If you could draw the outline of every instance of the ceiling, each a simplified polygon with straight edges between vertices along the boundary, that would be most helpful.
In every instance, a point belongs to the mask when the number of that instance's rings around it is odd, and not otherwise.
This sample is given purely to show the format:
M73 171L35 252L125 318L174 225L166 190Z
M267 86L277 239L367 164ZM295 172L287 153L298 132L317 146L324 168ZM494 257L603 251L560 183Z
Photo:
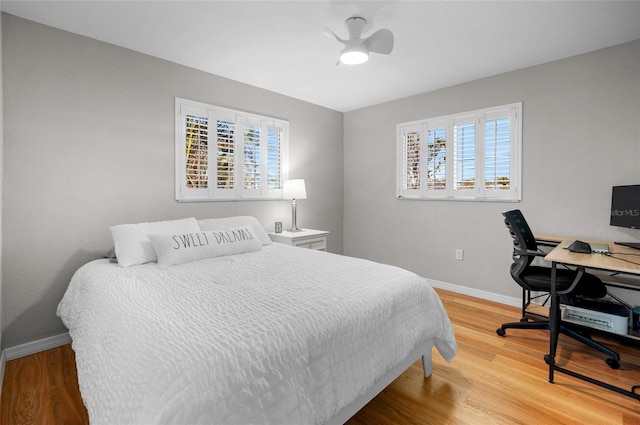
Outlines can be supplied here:
M343 112L438 89L635 40L640 39L640 1L341 1L94 1L13 1L1 0L2 11L27 19L93 38ZM390 55L372 54L367 64L353 66L335 65L342 45L322 34L326 26L344 38L348 38L344 20L352 16L362 16L368 21L363 33L364 37L381 28L389 28L395 35L395 47Z

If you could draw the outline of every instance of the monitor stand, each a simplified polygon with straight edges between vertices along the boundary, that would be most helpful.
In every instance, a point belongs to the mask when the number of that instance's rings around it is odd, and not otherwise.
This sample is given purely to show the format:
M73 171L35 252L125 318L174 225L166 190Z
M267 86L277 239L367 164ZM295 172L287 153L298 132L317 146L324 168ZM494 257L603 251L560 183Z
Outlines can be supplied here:
M616 244L640 250L640 243L630 242L613 242Z

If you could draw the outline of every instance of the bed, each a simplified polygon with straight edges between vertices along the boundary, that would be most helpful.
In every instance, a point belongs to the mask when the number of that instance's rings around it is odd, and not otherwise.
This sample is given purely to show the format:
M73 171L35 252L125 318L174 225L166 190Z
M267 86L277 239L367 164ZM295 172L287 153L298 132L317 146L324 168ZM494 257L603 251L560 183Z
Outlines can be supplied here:
M435 292L425 279L401 268L334 254L272 243L254 218L196 222L198 234L179 229L136 227L136 238L153 260L126 266L102 258L88 263L76 271L58 308L58 314L68 328L76 358L80 390L92 424L310 424L343 423L402 372L422 356L426 376L430 375L433 346L449 362L456 353L456 342L448 316ZM194 251L225 233L228 237L224 249L196 255L168 252L170 245L177 251ZM117 229L112 228L118 263L126 262L126 247L131 241L118 240ZM252 248L229 249L235 231L242 243L252 238ZM244 220L251 223L231 228Z

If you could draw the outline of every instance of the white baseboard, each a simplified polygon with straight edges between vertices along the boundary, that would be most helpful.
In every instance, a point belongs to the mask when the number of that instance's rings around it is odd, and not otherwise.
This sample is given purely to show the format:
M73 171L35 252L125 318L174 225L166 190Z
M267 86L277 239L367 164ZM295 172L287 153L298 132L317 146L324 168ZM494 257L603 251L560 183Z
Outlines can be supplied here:
M517 307L521 307L522 303L522 299L513 297L506 296L482 290L435 280L427 278L434 288L438 288L449 291L466 295L507 305Z
M4 371L4 362L12 360L64 345L71 343L71 338L68 333L64 333L23 344L12 347L7 347L2 353L3 360L2 365L2 371Z

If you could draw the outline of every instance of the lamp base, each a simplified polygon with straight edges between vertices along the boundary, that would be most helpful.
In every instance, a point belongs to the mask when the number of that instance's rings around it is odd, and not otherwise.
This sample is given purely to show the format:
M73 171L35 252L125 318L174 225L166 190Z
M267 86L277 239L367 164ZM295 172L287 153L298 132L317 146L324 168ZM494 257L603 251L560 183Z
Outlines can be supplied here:
M289 232L295 233L296 232L301 232L302 230L297 227L297 208L296 199L292 199L292 228L286 230Z

